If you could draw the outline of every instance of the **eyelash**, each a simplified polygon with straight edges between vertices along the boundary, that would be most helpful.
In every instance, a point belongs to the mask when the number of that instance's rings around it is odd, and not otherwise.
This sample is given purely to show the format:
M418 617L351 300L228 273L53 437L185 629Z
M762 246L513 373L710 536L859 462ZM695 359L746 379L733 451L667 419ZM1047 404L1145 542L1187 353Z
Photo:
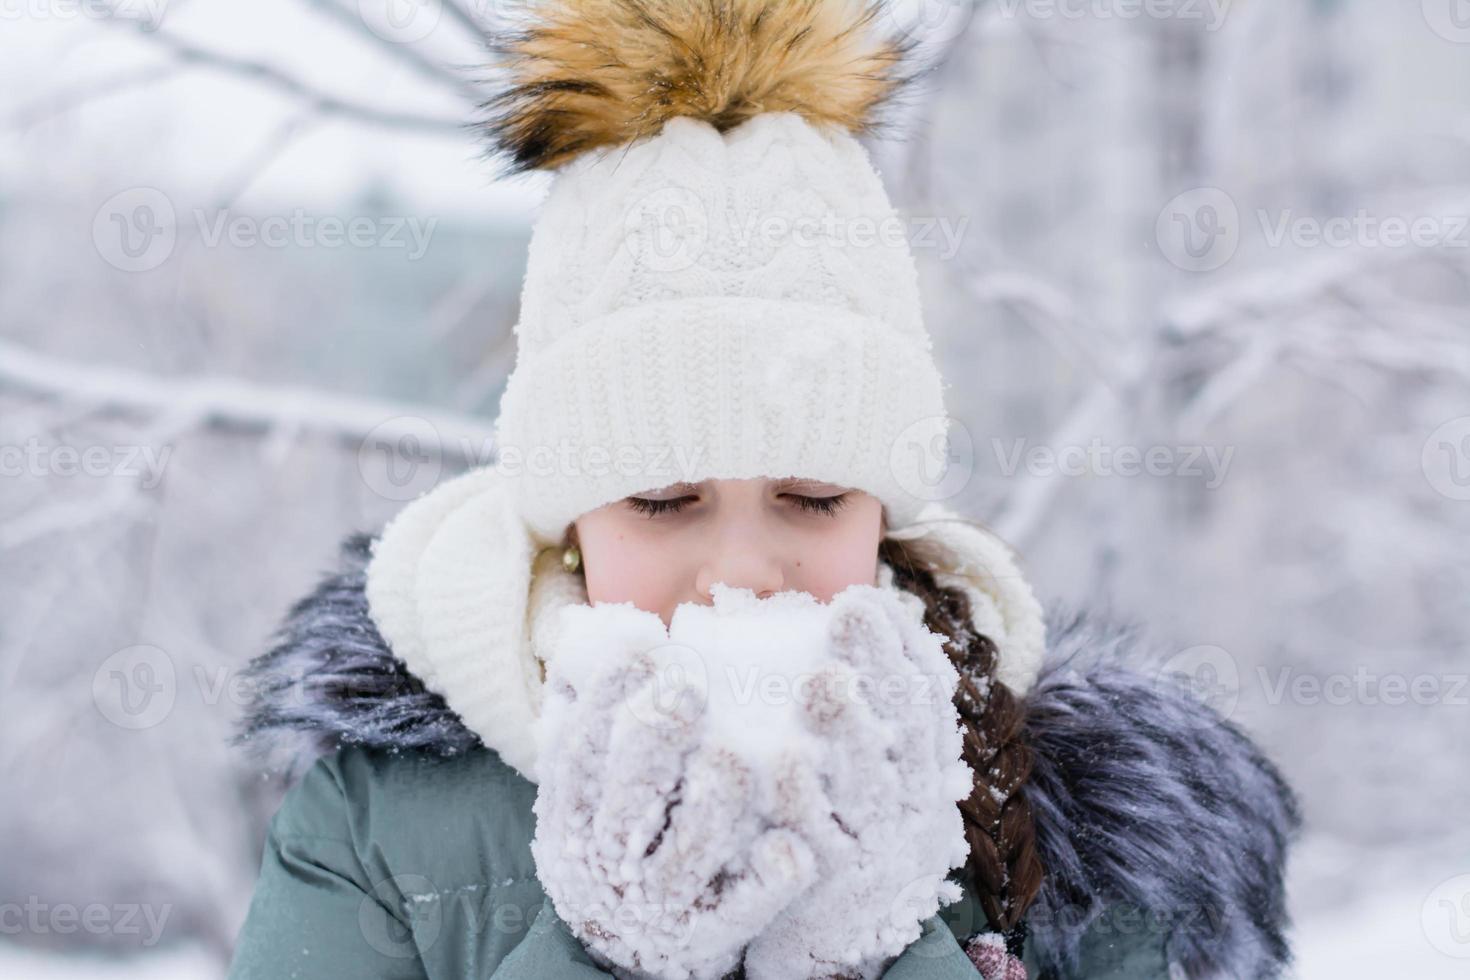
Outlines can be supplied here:
M637 511L645 514L651 518L666 513L676 513L684 508L692 498L687 496L666 500L659 500L634 497L627 498L631 506ZM843 493L829 497L821 498L798 495L789 495L797 502L797 506L805 511L831 516L848 502L848 493Z

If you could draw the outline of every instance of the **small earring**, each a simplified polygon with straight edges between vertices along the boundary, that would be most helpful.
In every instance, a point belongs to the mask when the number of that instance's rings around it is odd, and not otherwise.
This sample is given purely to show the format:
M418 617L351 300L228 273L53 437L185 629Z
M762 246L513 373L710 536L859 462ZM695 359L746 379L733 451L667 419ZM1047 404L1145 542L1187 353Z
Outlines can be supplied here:
M581 562L581 556L579 548L575 545L571 545L562 551L562 564L564 569L569 572L575 572L580 568Z

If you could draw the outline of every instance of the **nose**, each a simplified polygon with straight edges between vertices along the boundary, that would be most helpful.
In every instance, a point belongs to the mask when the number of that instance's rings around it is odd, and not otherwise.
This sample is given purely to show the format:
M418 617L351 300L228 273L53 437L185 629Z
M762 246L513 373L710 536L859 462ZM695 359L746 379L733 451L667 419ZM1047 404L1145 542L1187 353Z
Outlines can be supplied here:
M769 597L784 588L784 575L780 559L756 530L748 527L730 527L722 531L712 546L712 550L700 565L696 578L695 586L701 601L707 604L713 601L711 589L714 582L722 582L732 587L750 589L760 598Z

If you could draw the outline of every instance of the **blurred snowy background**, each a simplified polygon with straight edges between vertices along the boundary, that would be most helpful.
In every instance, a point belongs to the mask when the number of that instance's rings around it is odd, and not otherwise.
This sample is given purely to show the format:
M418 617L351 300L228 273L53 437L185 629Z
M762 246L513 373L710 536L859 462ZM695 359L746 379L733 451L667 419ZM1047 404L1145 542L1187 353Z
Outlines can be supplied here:
M1171 665L1261 740L1301 791L1309 827L1289 873L1301 979L1470 974L1470 659L1470 1L1452 0L909 0L891 15L948 57L874 152L910 227L960 434L951 504L988 522L1018 547L1044 596L1107 604L1145 622ZM283 788L249 771L223 743L243 697L234 672L262 649L287 606L331 566L342 534L375 527L435 479L488 459L490 422L514 354L511 330L540 178L495 181L470 125L485 89L480 27L517 12L511 0L0 0L0 721L0 977L220 977L250 897L265 824Z

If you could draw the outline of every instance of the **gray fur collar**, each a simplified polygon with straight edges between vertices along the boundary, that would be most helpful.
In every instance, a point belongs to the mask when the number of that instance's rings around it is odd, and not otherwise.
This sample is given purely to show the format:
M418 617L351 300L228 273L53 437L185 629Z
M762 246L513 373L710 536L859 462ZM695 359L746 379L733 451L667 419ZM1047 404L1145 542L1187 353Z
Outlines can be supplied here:
M1168 950L1189 978L1277 978L1289 963L1284 885L1286 850L1301 826L1297 798L1275 767L1242 730L1155 676L1135 626L1117 624L1093 611L1047 609L1049 647L1038 683L1026 696L1026 727L1035 760L1025 792L1033 812L1046 880L1041 894L1026 917L1030 933L1056 960L1048 965L1067 976L1076 966L1081 938L1091 925L1137 930L1139 922L1107 918L1125 907L1172 930ZM372 535L358 532L343 540L341 567L291 608L269 649L245 668L253 696L233 740L258 762L292 781L317 757L347 745L453 755L475 748L481 741L390 652L368 615L363 588Z

